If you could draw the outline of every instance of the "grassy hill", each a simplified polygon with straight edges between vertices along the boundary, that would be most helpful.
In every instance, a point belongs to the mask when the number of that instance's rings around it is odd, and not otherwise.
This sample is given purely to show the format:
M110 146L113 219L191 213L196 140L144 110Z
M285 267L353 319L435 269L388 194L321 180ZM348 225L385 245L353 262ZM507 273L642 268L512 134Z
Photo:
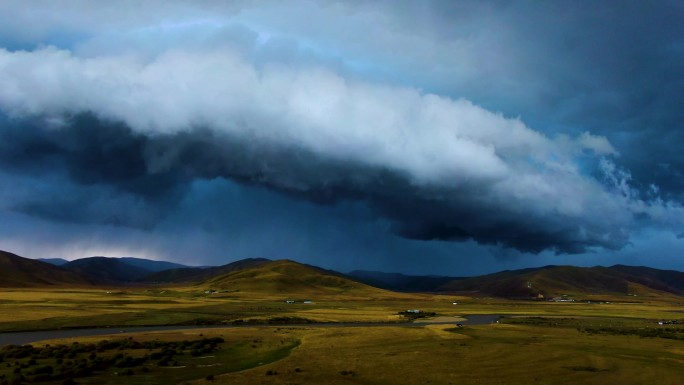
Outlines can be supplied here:
M615 265L608 268L612 271L618 274L630 282L648 287L652 289L663 291L680 295L684 295L684 272L669 270L662 270L640 266L635 266Z
M617 265L609 267L550 266L508 271L470 278L455 278L432 276L415 276L377 272L357 271L347 275L287 260L273 261L261 258L241 260L217 267L193 268L167 262L128 258L116 258L94 257L75 260L58 267L52 264L20 257L0 250L0 287L26 287L82 285L153 284L200 287L204 289L278 295L287 294L299 294L303 296L314 296L343 294L377 296L387 294L384 289L407 292L431 292L468 293L507 298L533 298L540 294L547 298L565 294L576 295L591 295L664 294L684 295L684 273L643 267Z
M246 259L219 267L171 269L146 276L142 280L149 283L194 284L208 289L279 294L290 293L330 294L348 292L367 292L389 290L408 292L470 292L506 298L527 298L536 297L540 294L547 298L567 294L589 295L596 294L624 295L663 292L684 296L684 273L647 268L626 266L600 267L549 266L501 272L472 278L456 278L429 276L415 276L359 271L347 275L287 260L275 261L264 259Z
M555 266L508 271L460 280L455 280L441 286L438 290L451 292L466 291L471 291L493 296L512 298L534 297L541 294L547 297L556 296L564 294L613 294L624 295L631 294L635 288L639 288L640 292L665 292L679 295L684 294L684 273L638 267L618 266L609 267L589 267Z
M34 287L57 286L82 286L89 285L88 280L79 274L69 271L51 264L22 257L5 251L0 251L0 287Z
M143 277L138 280L139 282L161 284L176 284L199 283L220 275L240 270L259 266L271 260L260 258L248 258L220 266L201 268L197 267L195 268L189 267L169 269L150 274Z
M324 295L345 293L354 294L379 294L386 293L385 291L350 279L338 273L312 266L303 264L288 260L280 260L276 261L268 261L252 267L233 271L213 277L201 283L200 286L218 290L236 290L246 292L277 294Z

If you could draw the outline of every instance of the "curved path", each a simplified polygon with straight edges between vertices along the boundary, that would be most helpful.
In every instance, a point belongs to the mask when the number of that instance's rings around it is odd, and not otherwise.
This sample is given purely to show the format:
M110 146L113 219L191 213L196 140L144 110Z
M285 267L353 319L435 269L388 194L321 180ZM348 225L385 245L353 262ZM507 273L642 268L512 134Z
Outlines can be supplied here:
M186 330L196 329L219 328L264 327L386 327L396 326L405 327L418 327L435 323L419 322L409 323L321 323L299 324L254 324L234 325L158 326L124 327L77 329L67 329L44 331L14 332L0 333L0 346L9 345L18 345L47 340L69 338L136 333L140 332ZM499 319L500 315L467 315L465 320L457 322L443 322L443 324L484 325L492 323Z

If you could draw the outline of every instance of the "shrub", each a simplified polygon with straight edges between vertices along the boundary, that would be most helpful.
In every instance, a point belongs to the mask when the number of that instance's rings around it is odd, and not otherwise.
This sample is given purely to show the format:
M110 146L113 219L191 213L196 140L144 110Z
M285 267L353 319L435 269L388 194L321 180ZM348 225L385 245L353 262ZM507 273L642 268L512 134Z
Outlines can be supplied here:
M126 356L125 358L116 362L116 367L121 368L128 368L140 366L146 362L147 361L147 357L146 356L137 358L129 357L131 356Z
M38 375L37 375L32 378L32 382L45 382L50 381L53 379L52 375L48 374L40 374Z
M127 369L122 372L121 371L121 375L126 376L130 376L134 374L134 371L131 369L129 368Z
M54 371L53 367L49 365L44 366L40 367L39 367L33 370L32 374L52 374Z

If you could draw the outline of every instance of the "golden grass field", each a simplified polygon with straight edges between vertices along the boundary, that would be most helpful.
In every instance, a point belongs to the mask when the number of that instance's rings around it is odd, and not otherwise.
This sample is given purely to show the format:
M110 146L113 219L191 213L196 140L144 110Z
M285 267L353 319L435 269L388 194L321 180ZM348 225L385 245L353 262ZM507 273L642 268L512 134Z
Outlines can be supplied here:
M656 379L659 384L680 384L684 375L684 346L681 341L675 342L635 337L599 336L584 335L573 329L559 329L499 324L493 325L467 327L457 332L448 331L446 326L430 326L423 328L371 328L307 329L297 330L303 342L285 359L263 366L217 377L215 383L226 384L536 384L647 384ZM208 384L206 380L196 384ZM278 373L269 376L269 371Z
M230 292L207 294L199 287L149 288L59 290L35 289L7 289L0 291L0 331L49 329L55 328L213 323L256 320L265 322L280 316L320 322L405 322L398 312L408 309L422 309L448 318L471 314L499 314L508 316L501 323L457 328L450 325L430 325L421 327L391 326L269 326L166 332L151 332L134 335L134 339L184 340L191 335L221 335L227 340L217 357L226 362L214 362L194 371L192 378L166 375L171 369L153 367L148 374L138 373L126 379L126 383L265 384L644 384L681 384L684 378L684 325L658 326L657 319L684 320L684 298L652 294L638 297L602 296L590 299L598 303L559 303L421 294L401 294L375 290L355 295L351 293L316 295L315 291L298 294L267 294L252 292ZM77 383L123 383L111 371L89 379L78 379ZM673 331L665 337L639 336L638 331L658 328ZM284 299L311 300L312 304L285 304ZM244 341L260 341L257 347L246 346ZM608 333L590 332L598 328L610 328ZM244 365L230 365L243 358ZM204 380L208 374L214 375L213 381ZM91 337L93 342L105 337Z

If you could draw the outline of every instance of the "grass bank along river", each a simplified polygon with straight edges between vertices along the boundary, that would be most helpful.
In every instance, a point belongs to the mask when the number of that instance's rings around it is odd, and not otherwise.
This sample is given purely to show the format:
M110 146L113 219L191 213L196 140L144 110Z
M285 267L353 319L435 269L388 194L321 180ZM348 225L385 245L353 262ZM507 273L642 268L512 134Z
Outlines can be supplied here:
M118 335L143 332L185 330L207 328L230 328L252 326L273 327L296 326L301 326L301 324L256 325L248 324L243 326L231 325L210 325L190 326L186 325L168 326L157 326L97 328L77 329L67 329L43 331L19 332L0 333L0 346L11 345L20 345L34 342L57 339L112 335L116 334ZM400 323L317 323L305 324L309 327L368 327L401 326L413 327L426 325L428 322ZM445 322L439 323L452 324L460 323L466 325L480 325L492 323L499 319L500 315L470 315L461 321Z

